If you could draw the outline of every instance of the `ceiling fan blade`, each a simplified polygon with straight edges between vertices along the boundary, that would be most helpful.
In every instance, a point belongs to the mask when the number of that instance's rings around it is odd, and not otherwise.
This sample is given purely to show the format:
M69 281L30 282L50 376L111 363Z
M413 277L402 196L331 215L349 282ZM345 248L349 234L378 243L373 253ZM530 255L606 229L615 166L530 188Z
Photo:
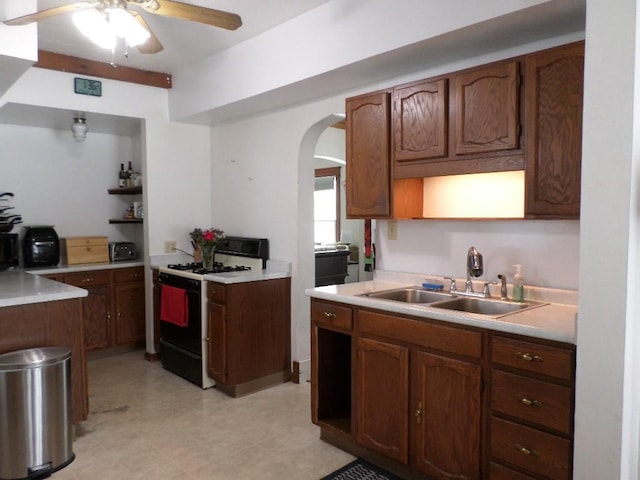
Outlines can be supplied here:
M127 0L128 2L139 6L151 13L165 16L174 17L218 27L224 28L230 30L235 30L242 25L242 21L239 15L232 13L222 11L179 2L171 0Z
M26 25L35 22L48 19L55 16L76 11L95 7L101 3L99 2L78 2L70 4L64 5L44 10L12 19L6 20L3 23L10 26L15 26Z
M143 54L150 54L157 53L165 49L157 37L140 14L132 10L128 10L131 15L141 24L143 28L149 32L150 36L148 40L142 44L137 46L138 51Z

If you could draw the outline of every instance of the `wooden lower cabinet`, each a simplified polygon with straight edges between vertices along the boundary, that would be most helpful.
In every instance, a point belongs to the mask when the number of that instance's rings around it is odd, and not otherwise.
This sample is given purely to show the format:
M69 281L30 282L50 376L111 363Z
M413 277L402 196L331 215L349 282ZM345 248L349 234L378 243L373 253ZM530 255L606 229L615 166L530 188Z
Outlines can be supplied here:
M120 269L107 269L68 273L61 275L61 282L83 288L89 292L83 303L84 342L86 351L101 349L121 345L126 345L145 341L145 300L144 267L127 267Z
M393 335L395 329L401 330L404 322L413 340L411 344L405 344L393 339L369 338L358 337L355 374L356 409L357 413L356 441L361 445L410 466L434 479L481 479L480 467L482 407L481 364L454 358L426 350L430 343L428 338L421 344L422 334L435 325L422 324L398 317L364 311L360 311L357 319L366 321L366 331L382 331L388 326L388 333ZM448 344L454 349L457 341L455 331ZM461 337L468 333L460 329Z
M408 463L409 419L408 415L409 385L409 351L407 347L365 338L357 338L357 362L355 375L357 420L356 439L359 444L403 463Z
M414 351L412 371L413 375L412 384L414 398L412 404L415 410L409 416L413 423L412 447L414 454L414 463L417 470L435 479L479 479L481 462L482 388L482 370L479 364L421 351Z
M71 393L72 423L78 423L87 419L88 411L88 392L86 358L83 346L83 313L82 298L4 307L0 309L0 353L5 353L17 350L53 346L68 347L71 351Z
M321 437L326 441L384 467L404 478L418 479L569 480L572 476L575 346L571 345L369 309L312 298L311 303L311 363L312 421L321 428Z
M207 332L207 374L215 380L217 388L234 397L241 396L291 379L291 322L290 307L291 301L290 278L228 284L207 282L208 311Z
M133 283L117 284L114 287L114 299L116 315L115 324L115 345L121 345L141 341L145 339L145 308L144 297L145 289L144 282L137 282Z
M491 465L492 479L510 478L501 472L506 468L520 472L524 476L511 478L541 478L555 480L570 480L572 476L575 348L564 344L556 344L500 334L491 334L490 370L489 431L489 450ZM494 471L500 472L493 476Z

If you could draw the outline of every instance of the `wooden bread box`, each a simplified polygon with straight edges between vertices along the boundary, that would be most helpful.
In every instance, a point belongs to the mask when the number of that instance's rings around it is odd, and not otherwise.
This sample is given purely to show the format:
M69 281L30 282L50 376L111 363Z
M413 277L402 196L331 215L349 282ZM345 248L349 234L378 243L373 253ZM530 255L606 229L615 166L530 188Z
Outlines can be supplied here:
M62 263L67 265L86 264L109 263L108 242L108 237L104 236L94 236L92 237L72 237L62 238L61 253Z

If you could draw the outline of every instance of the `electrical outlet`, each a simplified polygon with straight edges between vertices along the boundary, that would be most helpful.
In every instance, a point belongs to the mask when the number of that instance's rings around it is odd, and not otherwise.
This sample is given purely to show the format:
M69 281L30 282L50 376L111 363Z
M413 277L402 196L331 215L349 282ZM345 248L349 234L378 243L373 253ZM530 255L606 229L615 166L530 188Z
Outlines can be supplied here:
M387 222L387 232L388 240L397 240L398 236L397 225L397 221L392 220Z
M164 252L167 253L176 253L177 243L176 241L165 241L164 244Z

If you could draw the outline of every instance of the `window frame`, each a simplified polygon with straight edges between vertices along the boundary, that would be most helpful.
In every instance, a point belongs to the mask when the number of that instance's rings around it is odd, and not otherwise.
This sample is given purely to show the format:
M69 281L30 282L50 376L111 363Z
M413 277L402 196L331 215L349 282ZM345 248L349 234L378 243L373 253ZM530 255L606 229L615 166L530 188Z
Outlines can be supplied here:
M340 239L341 225L340 221L341 217L340 213L341 211L341 184L340 173L341 167L329 167L327 168L323 168L315 169L315 177L334 177L336 188L335 187L336 204L335 240L337 243ZM314 219L314 226L315 224L315 217Z

